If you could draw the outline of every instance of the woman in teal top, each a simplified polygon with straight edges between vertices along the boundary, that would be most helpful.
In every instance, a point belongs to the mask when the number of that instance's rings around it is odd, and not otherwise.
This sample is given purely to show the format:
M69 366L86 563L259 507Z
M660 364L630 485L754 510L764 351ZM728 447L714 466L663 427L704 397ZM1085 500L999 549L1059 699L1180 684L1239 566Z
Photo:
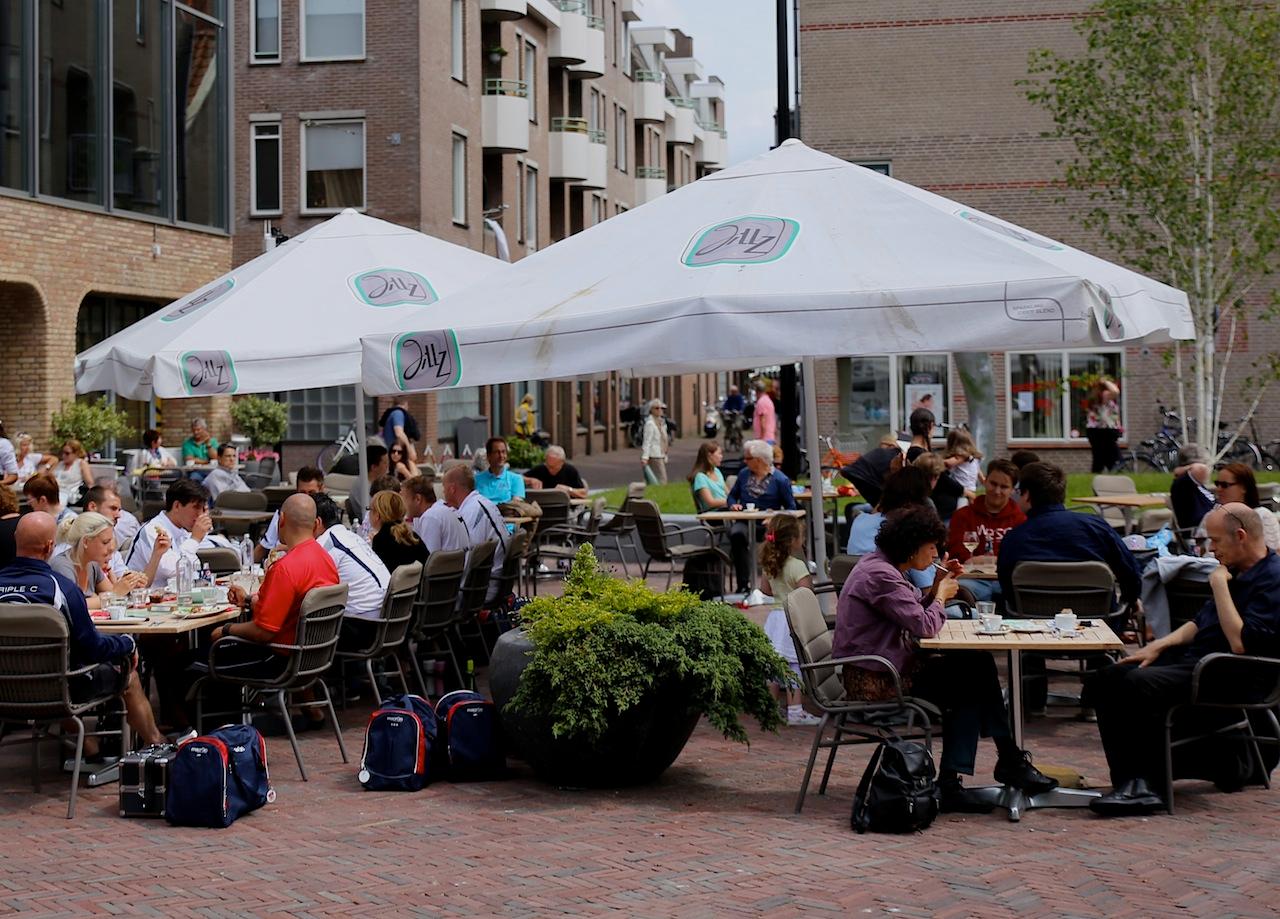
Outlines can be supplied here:
M727 491L724 478L718 467L723 458L722 449L717 441L706 441L700 447L689 477L697 512L726 508L726 499Z

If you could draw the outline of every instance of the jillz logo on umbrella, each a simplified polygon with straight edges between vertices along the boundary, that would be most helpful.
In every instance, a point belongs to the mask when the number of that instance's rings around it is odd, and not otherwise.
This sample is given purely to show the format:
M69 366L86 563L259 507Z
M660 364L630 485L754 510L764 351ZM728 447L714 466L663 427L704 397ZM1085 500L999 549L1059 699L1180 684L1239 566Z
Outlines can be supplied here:
M373 306L383 307L408 304L415 305L428 305L437 301L438 297L432 286L422 275L408 270L389 268L380 268L353 276L350 280L351 288L363 302Z
M179 360L184 387L188 395L214 395L235 393L238 387L238 381L233 361L228 352L219 350L207 350L205 351L189 351L182 354Z
M721 222L699 233L686 249L681 262L688 267L704 267L720 264L762 264L774 261L784 256L799 234L799 223L792 219L758 215L748 215Z
M392 361L399 390L423 390L450 387L456 385L461 376L461 364L456 336L452 330L439 330L405 333L397 337L392 344Z

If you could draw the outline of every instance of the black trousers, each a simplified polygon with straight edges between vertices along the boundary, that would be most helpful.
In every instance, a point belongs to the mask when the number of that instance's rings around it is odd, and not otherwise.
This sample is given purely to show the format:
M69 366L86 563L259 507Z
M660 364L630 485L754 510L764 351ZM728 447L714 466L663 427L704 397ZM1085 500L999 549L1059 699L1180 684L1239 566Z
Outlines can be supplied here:
M1091 471L1096 474L1106 472L1114 468L1120 461L1120 454L1117 444L1121 432L1115 428L1086 428L1086 436L1092 450L1092 464Z
M921 665L912 678L910 694L931 702L943 712L941 770L973 776L979 737L993 737L998 747L1012 744L1012 733L994 659L988 651L951 651L922 658Z
M750 544L748 526L757 526L756 545L759 546L764 528L762 524L745 521L735 521L729 530L730 552L735 572L737 592L746 593L758 585L749 584L750 574Z
M1090 675L1085 681L1083 702L1096 710L1099 731L1110 770L1113 787L1134 779L1144 778L1157 790L1163 785L1164 765L1164 722L1170 707L1190 702L1192 675L1196 661L1165 657L1142 669L1135 664L1113 664Z

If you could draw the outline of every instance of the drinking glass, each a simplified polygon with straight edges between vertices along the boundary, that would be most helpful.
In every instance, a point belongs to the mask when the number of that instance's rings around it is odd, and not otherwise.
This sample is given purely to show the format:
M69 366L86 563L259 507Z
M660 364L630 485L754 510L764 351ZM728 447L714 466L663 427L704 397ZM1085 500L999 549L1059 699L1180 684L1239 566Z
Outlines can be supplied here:
M963 535L963 544L971 556L976 552L979 543L978 534L974 531L965 531Z
M132 589L129 593L130 606L137 608L141 608L146 606L148 602L148 589L145 587Z

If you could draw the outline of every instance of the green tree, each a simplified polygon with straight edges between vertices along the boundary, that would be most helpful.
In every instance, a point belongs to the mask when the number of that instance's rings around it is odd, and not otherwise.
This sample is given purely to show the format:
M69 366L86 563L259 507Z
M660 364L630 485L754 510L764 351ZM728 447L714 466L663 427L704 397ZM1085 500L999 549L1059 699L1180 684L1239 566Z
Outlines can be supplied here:
M231 414L236 430L248 438L254 447L274 445L283 439L287 429L288 419L287 406L270 399L252 395L236 398L232 405Z
M1219 420L1238 325L1251 308L1246 301L1275 271L1280 225L1276 176L1280 170L1280 16L1275 3L1226 0L1099 0L1077 26L1087 45L1081 55L1067 56L1045 49L1031 53L1026 96L1051 114L1055 125L1048 136L1069 142L1073 153L1061 162L1067 188L1085 193L1091 205L1076 217L1137 269L1187 291L1196 333L1195 341L1170 347L1182 416L1187 419L1187 384L1194 395L1194 421L1201 441L1212 451ZM1280 355L1258 359L1244 379L1243 393L1252 416L1270 383L1280 376ZM1280 303L1274 288L1258 312L1259 318L1272 319Z
M72 400L64 401L58 411L51 416L51 424L56 445L70 439L79 440L86 451L92 453L102 451L111 439L124 440L136 433L129 424L127 414L109 404L107 397L103 396L93 402Z

